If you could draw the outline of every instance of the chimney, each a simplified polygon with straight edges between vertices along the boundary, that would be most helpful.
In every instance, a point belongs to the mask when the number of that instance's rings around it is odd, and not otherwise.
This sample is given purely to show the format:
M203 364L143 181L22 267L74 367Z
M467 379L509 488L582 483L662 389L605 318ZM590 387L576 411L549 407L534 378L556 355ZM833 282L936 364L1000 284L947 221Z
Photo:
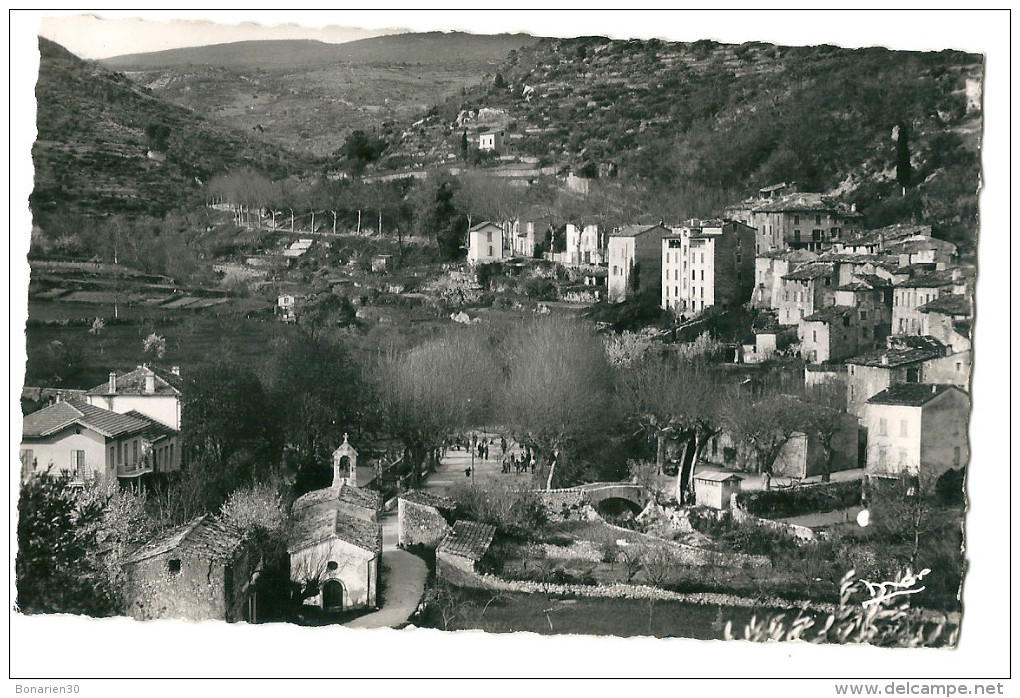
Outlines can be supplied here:
M937 391L937 386L936 384L932 384L931 386L931 390L932 394L935 394Z
M883 354L881 358L881 364L884 366L888 366L889 362L888 356L887 354Z
M109 377L109 382L108 391L111 393L116 393L117 387L117 377L115 372L110 372Z
M155 375L150 371L145 374L145 394L153 394L155 391Z
M175 376L180 377L181 373L180 372L180 366L176 365L175 365L171 367L171 374Z

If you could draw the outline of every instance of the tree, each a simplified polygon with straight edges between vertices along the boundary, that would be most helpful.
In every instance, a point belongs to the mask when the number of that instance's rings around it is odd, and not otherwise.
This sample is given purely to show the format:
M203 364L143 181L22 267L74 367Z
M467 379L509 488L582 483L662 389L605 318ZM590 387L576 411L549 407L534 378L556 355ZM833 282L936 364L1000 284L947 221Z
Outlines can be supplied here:
M897 125L895 134L896 142L896 173L897 181L904 190L911 184L912 174L912 169L910 159L909 137L910 125L906 120L901 120Z
M580 321L566 321L562 319L536 318L513 330L505 341L506 385L502 392L504 420L518 430L518 441L535 444L543 454L555 456L550 465L546 486L551 490L558 466L569 465L569 452L572 444L596 437L610 421L610 374L601 342L590 325Z
M143 352L147 354L151 353L156 358L160 359L164 358L167 346L165 338L152 331L143 341Z
M422 467L428 457L455 431L481 423L491 415L491 382L501 374L491 349L480 332L451 334L428 342L401 353L382 357L375 372L379 414L383 428L404 444L413 482L418 482Z
M388 144L384 140L367 134L361 130L354 130L348 135L340 152L346 160L352 174L360 174L368 164L377 160L385 150Z
M723 409L730 397L721 379L710 370L706 364L682 360L664 354L649 354L629 368L618 370L615 375L616 395L621 414L656 443L656 465L661 473L664 468L669 443L677 445L680 450L676 484L677 502L683 504L692 496L693 472L698 457L711 438L719 433L723 424Z
M735 437L748 448L755 458L756 472L765 475L766 489L770 489L770 483L776 461L783 449L797 433L803 431L806 422L804 405L800 400L774 392L757 401L738 397L729 401L725 413L725 423Z
M156 152L166 152L168 148L168 141L172 131L169 125L162 123L152 122L146 125L145 131L149 150Z
M830 482L832 466L836 453L835 440L847 427L849 418L846 412L846 385L843 381L831 380L815 385L806 392L805 431L816 437L824 452L821 478L823 482Z
M18 551L16 567L19 610L26 612L63 612L102 616L116 615L122 612L124 580L121 564L124 556L132 546L145 540L152 531L151 522L145 512L145 498L99 481L89 481L79 489L68 488L69 475L53 476L47 473L33 477L22 486L18 509Z
M506 89L506 83L504 78L501 73L497 72L494 79L493 84L496 89Z
M417 191L414 214L416 232L423 237L434 239L446 259L454 260L462 257L468 228L467 219L457 208L453 200L459 185L453 179L441 179L434 186L428 181Z

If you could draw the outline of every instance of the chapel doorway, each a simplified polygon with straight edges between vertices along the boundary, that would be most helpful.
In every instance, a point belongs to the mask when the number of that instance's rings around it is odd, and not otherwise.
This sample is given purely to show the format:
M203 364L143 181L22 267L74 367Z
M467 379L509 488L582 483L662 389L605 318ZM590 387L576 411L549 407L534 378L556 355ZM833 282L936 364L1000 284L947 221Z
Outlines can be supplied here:
M322 595L323 611L343 611L345 591L343 584L337 580L331 579L325 582L323 586Z

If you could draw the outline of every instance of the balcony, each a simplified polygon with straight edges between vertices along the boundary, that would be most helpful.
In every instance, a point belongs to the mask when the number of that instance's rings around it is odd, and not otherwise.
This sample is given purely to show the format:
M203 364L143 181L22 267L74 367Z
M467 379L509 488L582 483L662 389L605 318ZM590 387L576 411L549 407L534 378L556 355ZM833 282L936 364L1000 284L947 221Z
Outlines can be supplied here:
M135 463L125 463L117 466L117 476L123 478L131 478L140 476L147 473L151 473L153 469L150 459L146 459Z

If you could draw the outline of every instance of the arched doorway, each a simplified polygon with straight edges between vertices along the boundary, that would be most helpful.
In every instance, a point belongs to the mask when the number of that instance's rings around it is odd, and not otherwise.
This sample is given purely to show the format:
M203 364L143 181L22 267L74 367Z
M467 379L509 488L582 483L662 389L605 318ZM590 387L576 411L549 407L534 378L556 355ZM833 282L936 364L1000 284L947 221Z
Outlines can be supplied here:
M322 602L324 611L344 611L345 589L342 583L334 579L330 579L324 583L322 591Z

